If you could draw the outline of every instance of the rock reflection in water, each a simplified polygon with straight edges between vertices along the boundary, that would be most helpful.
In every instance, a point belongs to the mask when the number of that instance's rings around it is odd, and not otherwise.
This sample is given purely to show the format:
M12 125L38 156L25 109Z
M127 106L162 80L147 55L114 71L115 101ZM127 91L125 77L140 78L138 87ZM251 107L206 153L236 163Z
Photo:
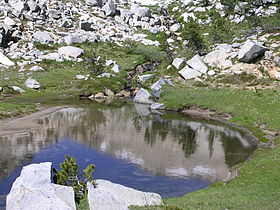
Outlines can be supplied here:
M115 108L105 106L91 109L71 108L67 108L48 115L40 119L41 129L24 135L20 134L8 135L0 137L1 144L0 153L0 179L7 176L10 173L19 165L48 144L55 143L64 138L70 138L88 146L101 151L114 157L126 160L137 165L153 174L160 175L180 177L191 177L198 176L211 182L224 179L228 176L229 167L247 158L255 148L255 144L238 131L218 125L195 121L189 121L183 118L179 115L162 115L159 113L151 113L147 106L138 104L132 104Z

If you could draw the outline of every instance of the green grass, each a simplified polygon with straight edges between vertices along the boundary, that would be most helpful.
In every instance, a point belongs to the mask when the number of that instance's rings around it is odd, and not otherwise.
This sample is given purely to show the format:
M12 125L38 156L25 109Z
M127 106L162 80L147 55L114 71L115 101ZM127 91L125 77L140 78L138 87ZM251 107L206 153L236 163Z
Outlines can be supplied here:
M265 125L268 130L280 131L279 120L277 116L280 116L280 111L278 107L280 107L280 90L260 90L256 93L250 90L237 90L226 88L213 89L205 88L187 88L183 86L176 86L178 87L167 89L162 95L161 102L165 103L167 107L176 108L188 107L194 104L206 108L216 108L219 112L232 114L232 118L230 122L238 123L239 125L247 128L253 132L260 140L265 141L263 136L265 134L259 130L259 125Z

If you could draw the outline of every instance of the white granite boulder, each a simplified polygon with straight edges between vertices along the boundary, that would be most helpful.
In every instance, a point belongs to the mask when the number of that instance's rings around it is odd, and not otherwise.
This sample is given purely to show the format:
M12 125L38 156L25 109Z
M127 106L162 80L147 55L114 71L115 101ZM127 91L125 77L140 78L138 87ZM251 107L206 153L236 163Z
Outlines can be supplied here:
M144 17L150 17L148 18L152 17L151 12L151 10L149 8L145 7L140 7L140 6L136 4L132 4L131 9L131 13L135 15L136 15L141 18Z
M51 183L51 162L44 162L46 163L33 164L23 167L20 175L13 184L12 188L10 192L7 197L7 210L30 210L28 209L37 210L75 210L76 208L74 198L74 192L72 187L63 186L54 184Z
M38 31L34 33L33 36L34 41L38 42L42 44L47 44L54 41L53 40L53 39L50 33L41 31Z
M180 69L181 68L184 63L185 65L185 62L183 58L175 58L172 63L172 64L176 69Z
M12 66L16 64L12 61L1 52L0 53L0 63L7 66Z
M71 34L70 34L64 38L65 43L68 45L70 45L74 43L83 43L84 41L78 34L74 33L73 33Z
M42 86L40 84L37 80L30 78L29 78L25 81L24 85L28 88L33 89L38 89Z
M202 73L206 73L208 69L208 68L205 64L201 57L199 55L195 55L192 59L188 60L187 63L190 67Z
M102 8L103 12L104 11L106 16L113 16L115 15L117 10L117 6L115 2L112 0L108 0Z
M151 193L145 192L140 191L117 184L104 180L96 180L97 185L96 189L92 184L88 184L88 198L90 210L128 210L128 207L133 205L137 206L141 206L162 205L163 203L161 196L155 193Z
M64 57L73 58L78 58L82 56L84 52L81 48L69 46L65 46L67 47L60 47L58 50L59 55Z
M17 92L22 93L27 92L25 90L17 86L11 86L12 89Z
M145 75L139 75L138 77L138 81L142 83L143 83L153 77L154 77L154 74L147 74Z
M250 40L247 40L240 50L238 54L238 60L248 63L252 62L258 58L264 55L265 51L268 50L267 48L257 43Z
M187 66L184 68L180 71L179 70L179 74L186 80L191 79L198 77L200 77L202 75L201 72L198 71L194 69L190 68Z

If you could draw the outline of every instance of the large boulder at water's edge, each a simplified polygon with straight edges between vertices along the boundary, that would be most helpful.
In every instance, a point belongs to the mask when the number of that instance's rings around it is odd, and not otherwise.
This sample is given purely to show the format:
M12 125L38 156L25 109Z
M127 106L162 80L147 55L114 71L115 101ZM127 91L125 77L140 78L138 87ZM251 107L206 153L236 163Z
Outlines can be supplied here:
M161 205L163 204L161 196L155 193L151 193L143 192L117 184L104 180L96 180L97 186L96 188L91 184L88 183L87 188L88 186L88 198L90 210L128 210L128 207L133 205L137 206L154 205Z
M142 88L137 92L137 93L134 99L134 102L149 104L152 104L153 102L150 98L153 96L146 90Z
M33 164L23 167L20 175L13 184L12 188L10 192L7 197L7 210L75 210L76 208L74 198L74 192L72 187L63 186L54 184L51 183L51 162L44 162L46 163Z

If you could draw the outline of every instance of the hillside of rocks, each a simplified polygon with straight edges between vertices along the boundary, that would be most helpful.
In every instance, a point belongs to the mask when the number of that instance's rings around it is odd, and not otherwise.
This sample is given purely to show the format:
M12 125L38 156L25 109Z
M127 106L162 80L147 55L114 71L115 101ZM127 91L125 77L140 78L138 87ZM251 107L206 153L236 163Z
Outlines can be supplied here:
M207 87L211 88L228 87L254 90L279 87L280 73L280 12L278 0L250 0L244 1L230 0L183 0L179 1L165 0L84 0L80 1L72 0L0 0L0 38L1 42L0 61L0 90L2 99L15 94L22 94L38 92L53 92L63 95L67 94L98 99L106 97L131 97L136 95L135 101L145 103L151 103L158 100L165 87L170 87L183 84L192 87Z

